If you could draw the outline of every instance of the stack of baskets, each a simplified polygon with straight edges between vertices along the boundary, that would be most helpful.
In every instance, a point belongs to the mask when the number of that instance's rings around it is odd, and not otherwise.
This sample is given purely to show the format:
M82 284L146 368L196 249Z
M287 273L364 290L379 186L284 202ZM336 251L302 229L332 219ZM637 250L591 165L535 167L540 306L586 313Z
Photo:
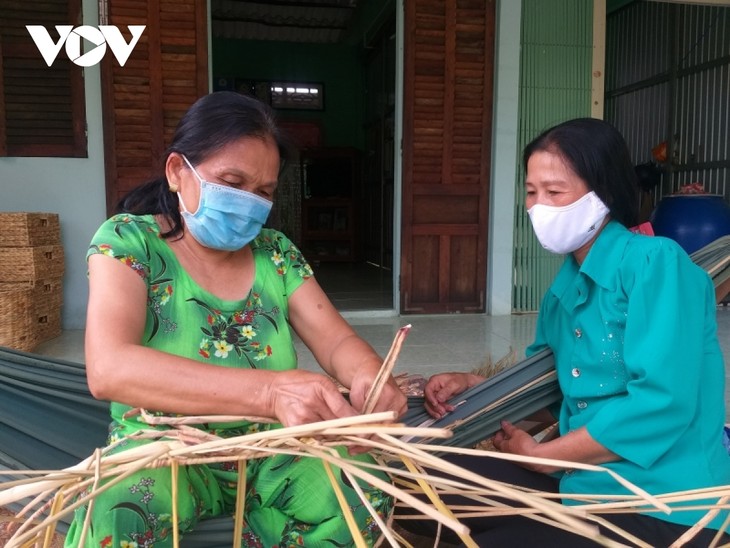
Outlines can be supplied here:
M0 345L25 351L32 351L38 344L60 335L61 331L62 280L64 270L64 253L61 245L59 219L56 213L9 212L0 214Z

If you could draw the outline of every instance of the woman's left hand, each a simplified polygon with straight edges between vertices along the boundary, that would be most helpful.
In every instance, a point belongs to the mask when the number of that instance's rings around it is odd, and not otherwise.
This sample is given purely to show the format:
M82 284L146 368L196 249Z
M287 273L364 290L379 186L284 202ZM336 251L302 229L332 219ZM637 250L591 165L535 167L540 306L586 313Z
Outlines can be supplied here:
M536 456L536 450L539 444L531 435L507 421L501 421L502 429L495 434L492 440L495 448L500 452L526 456ZM547 473L546 467L527 463L520 463L520 465L533 471Z
M540 443L529 434L507 421L501 421L502 429L493 436L494 447L501 452L524 456L537 457L567 462L575 462L599 465L620 460L619 456L612 452L592 438L584 426L562 436ZM566 466L542 464L519 463L525 468L542 473L552 473L566 469Z
M407 411L407 398L403 392L398 386L393 377L391 377L384 386L380 396L376 402L372 412L394 411L398 418ZM362 413L367 396L377 375L377 371L365 371L361 370L353 379L350 391L350 403L357 410Z

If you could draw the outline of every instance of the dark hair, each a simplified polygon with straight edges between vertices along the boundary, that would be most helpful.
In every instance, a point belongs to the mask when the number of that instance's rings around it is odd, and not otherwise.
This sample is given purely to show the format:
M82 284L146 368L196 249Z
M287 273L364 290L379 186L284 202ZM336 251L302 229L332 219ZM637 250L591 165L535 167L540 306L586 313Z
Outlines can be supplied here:
M194 103L182 117L177 126L171 143L163 158L163 167L171 153L179 153L186 156L192 165L197 165L230 143L245 137L270 138L276 143L283 166L289 155L289 144L277 126L272 108L252 97L229 91L220 91L203 96ZM177 194L170 192L165 174L158 178L145 183L131 191L118 203L117 210L122 213L139 214L162 214L169 220L171 229L161 234L164 238L182 234L183 227Z
M536 152L543 151L559 155L568 165L609 208L611 217L627 227L632 227L638 222L639 208L638 182L625 140L616 128L604 121L592 118L581 118L566 121L544 131L524 148L523 163L526 172L529 158Z

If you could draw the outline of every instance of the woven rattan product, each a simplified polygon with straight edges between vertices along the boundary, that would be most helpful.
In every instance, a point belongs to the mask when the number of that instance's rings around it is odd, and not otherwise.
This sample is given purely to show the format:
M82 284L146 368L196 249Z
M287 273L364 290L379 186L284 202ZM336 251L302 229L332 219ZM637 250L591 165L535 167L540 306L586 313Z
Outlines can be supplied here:
M28 309L9 308L8 313L12 315L4 318L9 322L20 325L24 322L33 333L35 346L47 340L60 336L62 330L61 325L61 308L63 301L63 287L61 278L52 278L27 282L6 282L0 281L0 292L9 292L25 290L29 293ZM11 316L24 315L24 318L15 318ZM2 339L0 339L0 345L2 345Z
M23 247L0 247L0 282L30 282L43 279L63 277L64 269L64 254L62 245L51 245L47 246Z
M0 213L0 247L25 247L49 245L55 245L60 243L60 227L58 215L53 213L11 212L7 213Z
M31 289L17 289L8 291L0 290L0 346L5 346L19 350L28 351L32 350L37 344L37 331L31 328Z

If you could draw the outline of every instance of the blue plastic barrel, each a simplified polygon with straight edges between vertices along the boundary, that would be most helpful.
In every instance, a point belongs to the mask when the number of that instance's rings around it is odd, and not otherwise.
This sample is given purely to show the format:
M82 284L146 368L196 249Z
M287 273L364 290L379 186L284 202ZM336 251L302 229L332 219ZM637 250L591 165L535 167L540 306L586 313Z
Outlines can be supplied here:
M730 234L730 207L722 195L712 194L681 194L666 196L660 201L651 216L650 220L655 234L671 238L678 242L688 255L722 236Z

